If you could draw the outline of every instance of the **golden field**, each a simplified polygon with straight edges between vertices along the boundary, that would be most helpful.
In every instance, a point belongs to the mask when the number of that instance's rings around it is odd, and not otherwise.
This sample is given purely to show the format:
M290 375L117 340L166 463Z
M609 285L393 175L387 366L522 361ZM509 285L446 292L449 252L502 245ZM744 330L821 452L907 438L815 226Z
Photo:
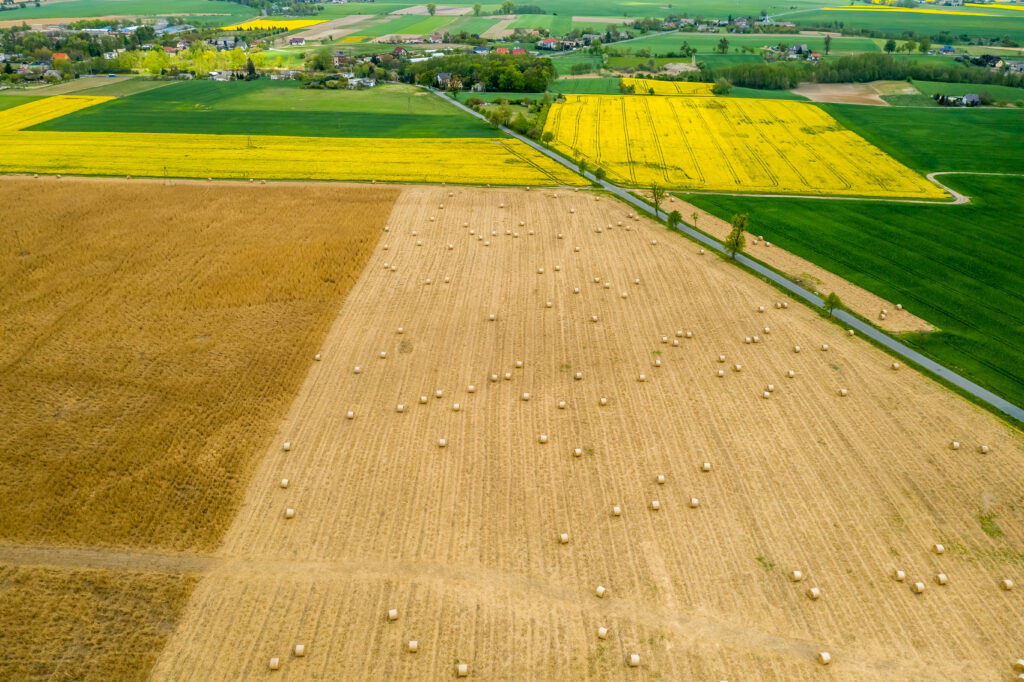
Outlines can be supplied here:
M419 186L402 190L368 265L346 298L310 372L251 478L246 500L153 669L153 682L244 680L455 680L455 661L467 663L471 680L579 680L920 682L924 680L1007 680L1020 650L1024 601L1024 516L1020 468L1024 438L1005 423L907 367L894 372L891 357L795 302L779 310L780 291L645 219L631 219L629 206L587 193ZM820 650L834 656L827 669L815 661ZM626 665L631 652L641 656L638 670ZM999 589L1003 578L1015 579L1017 590ZM271 657L280 657L281 671L268 670Z
M35 132L22 129L110 98L61 96L53 97L0 111L0 173L32 173L200 178L415 182L439 182L511 185L585 185L587 181L518 140L486 138L406 139L128 133Z
M657 184L676 189L736 192L943 199L946 195L942 190L841 125L821 109L811 104L780 100L692 97L648 97L605 95L567 95L566 102L553 104L544 129L554 134L553 147L571 158L583 157L592 165L605 169L610 180L639 187Z
M667 81L651 79L631 78L622 78L621 82L625 87L632 88L635 94L674 95L699 96L713 96L712 89L713 85L709 83L704 83L680 81Z
M144 680L170 634L196 582L196 577L157 573L12 566L0 562L0 651L0 679L24 681L66 680L97 682Z
M841 11L863 11L886 12L911 13L924 14L953 15L972 17L997 17L1002 15L973 12L963 12L922 8L907 8L883 6L868 6L862 7L849 6L845 7L827 7L821 8L822 10ZM986 5L978 5L976 6L990 7Z
M262 29L281 29L292 30L304 28L320 24L325 22L325 20L319 19L307 19L309 20L295 19L259 18L237 24L221 27L221 30L239 30Z
M211 186L194 182L165 186L156 181L0 178L0 202L8 228L0 233L0 368L0 415L0 541L211 550L232 518L254 462L293 396L322 337L373 249L398 190L382 187L294 186Z

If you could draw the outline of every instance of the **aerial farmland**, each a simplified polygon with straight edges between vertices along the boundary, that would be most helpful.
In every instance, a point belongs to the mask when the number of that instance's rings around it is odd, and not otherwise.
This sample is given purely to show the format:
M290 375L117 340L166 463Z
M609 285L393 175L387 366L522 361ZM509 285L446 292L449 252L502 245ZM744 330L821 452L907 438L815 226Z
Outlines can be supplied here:
M1024 322L1019 231L1024 213L1024 4L829 6L812 1L675 8L653 3L474 4L190 2L46 1L0 9L0 557L0 680L926 680L1024 680Z

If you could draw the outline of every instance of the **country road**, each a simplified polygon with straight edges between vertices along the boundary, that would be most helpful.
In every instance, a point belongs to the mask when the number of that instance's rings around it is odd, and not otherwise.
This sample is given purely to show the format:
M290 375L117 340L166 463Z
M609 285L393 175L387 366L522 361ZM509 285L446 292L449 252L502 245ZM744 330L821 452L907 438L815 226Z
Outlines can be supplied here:
M898 356L919 366L1020 422L1024 422L1024 409L997 395L903 344L876 328L843 311L835 311L834 316L850 328L882 345ZM819 308L825 307L823 299L760 263L740 253L736 255L736 261L785 289L795 296ZM663 220L667 220L667 215L620 186L598 179L591 172L584 172L583 176L626 202ZM529 138L500 125L502 131L528 145L574 172L579 172L576 164ZM722 243L684 223L677 223L673 228L721 254L726 252ZM967 203L970 198L947 188L934 178L940 175L961 173L953 171L929 173L928 179L949 192L955 199L951 202L908 201L880 199L879 201L895 201L901 203L919 203L956 205ZM426 88L435 95L474 116L486 121L484 116L433 88ZM856 200L843 197L813 197L819 199L842 200ZM742 196L775 196L797 198L790 195L755 195Z

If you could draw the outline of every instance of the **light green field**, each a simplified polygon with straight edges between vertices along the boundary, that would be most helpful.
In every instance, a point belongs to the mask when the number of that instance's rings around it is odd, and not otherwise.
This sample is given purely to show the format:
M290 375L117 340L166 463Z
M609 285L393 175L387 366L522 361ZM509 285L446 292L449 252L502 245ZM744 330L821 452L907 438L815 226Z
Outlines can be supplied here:
M136 93L169 85L175 81L157 81L133 75L118 75L113 77L106 76L86 77L52 85L2 91L0 95L21 96L49 96L75 94L94 96L102 96L125 97Z
M68 0L61 2L49 2L38 7L29 4L23 9L16 9L0 12L0 20L8 20L80 17L85 18L118 15L148 17L171 15L192 15L188 23L233 23L252 18L258 14L256 10L236 3L219 0Z
M830 26L837 22L848 28L861 28L886 32L897 35L907 31L930 36L946 32L952 37L963 35L974 37L998 37L1007 36L1018 42L1024 42L1024 10L998 17L972 16L973 12L965 12L961 15L950 15L880 11L814 11L793 14L784 18L802 27ZM987 13L987 9L977 11Z
M454 33L465 31L471 34L480 35L496 24L500 19L497 17L483 17L464 16L456 19L445 29Z

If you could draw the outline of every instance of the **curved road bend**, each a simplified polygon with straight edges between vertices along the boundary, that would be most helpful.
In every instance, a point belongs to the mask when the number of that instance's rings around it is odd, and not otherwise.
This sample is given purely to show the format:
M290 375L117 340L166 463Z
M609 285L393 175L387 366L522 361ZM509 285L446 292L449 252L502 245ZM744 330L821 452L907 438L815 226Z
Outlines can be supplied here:
M1019 421L1024 422L1024 409L1015 405L903 344L883 332L843 311L835 311L834 316L859 333L872 339L906 360L913 362L995 408ZM779 274L742 254L737 254L736 260L762 276L779 285L794 295L807 301L819 308L824 308L822 299ZM654 207L618 186L603 180L598 180L588 171L584 176L620 198L624 201L654 215ZM500 125L502 131L528 145L578 174L577 166L560 155L526 137ZM680 222L674 228L712 249L725 254L725 249L720 242ZM468 113L485 121L484 116L432 88L426 88L439 97ZM668 215L658 210L657 215L659 219L666 220Z

